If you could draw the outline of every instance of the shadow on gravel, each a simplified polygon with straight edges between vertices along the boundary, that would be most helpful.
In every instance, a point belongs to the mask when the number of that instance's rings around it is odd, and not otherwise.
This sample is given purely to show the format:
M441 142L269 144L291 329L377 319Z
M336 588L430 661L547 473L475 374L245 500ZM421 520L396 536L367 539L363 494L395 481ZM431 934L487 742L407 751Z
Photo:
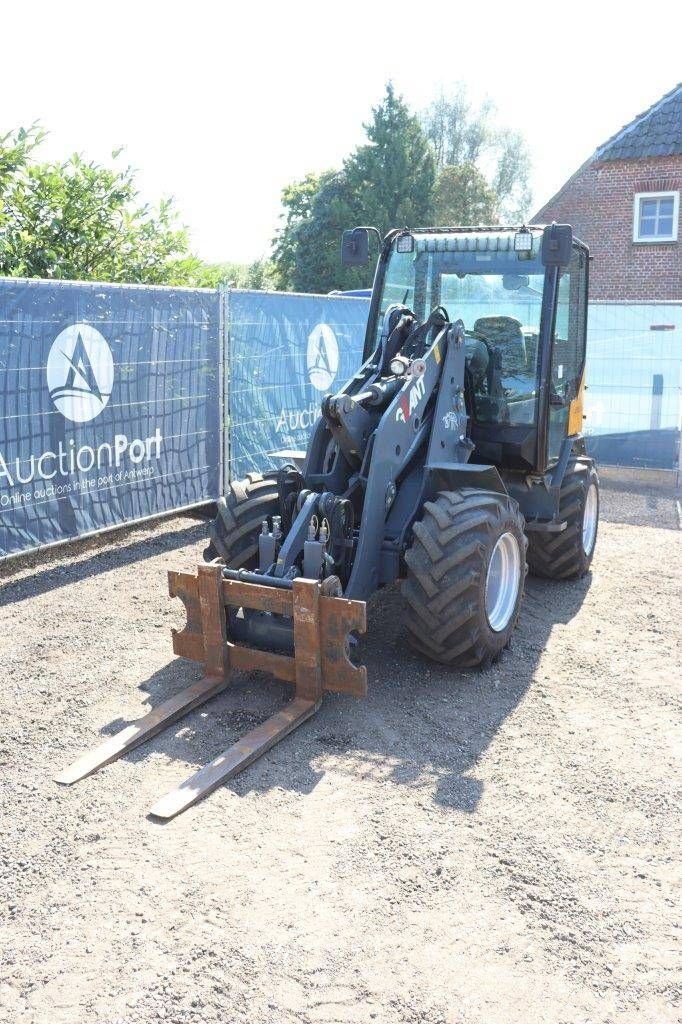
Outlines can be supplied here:
M85 541L81 544L97 545L86 558L66 564L51 564L29 576L13 579L11 573L25 570L29 558L40 559L40 553L2 567L2 576L6 580L0 588L0 607L54 591L66 585L99 575L121 567L143 561L165 550L169 551L188 544L201 542L206 536L205 522L194 523L183 530L171 529L152 537L144 536L127 544L112 546L112 535L103 535L101 539ZM75 558L79 553L79 546L75 543L68 553ZM56 557L54 550L50 556Z
M610 522L663 529L678 530L680 525L676 504L678 493L672 486L668 488L655 487L639 484L602 479L600 486L600 519Z
M365 701L328 694L319 713L227 785L238 795L280 787L303 794L310 792L324 774L312 765L321 754L335 755L334 769L356 777L371 775L384 778L387 784L417 788L444 808L472 813L480 801L484 785L475 775L476 764L527 693L553 627L567 623L578 613L591 582L590 574L580 581L561 583L528 578L520 620L511 646L496 665L486 671L455 672L427 661L407 647L403 626L403 607L398 588L388 588L369 601L368 633L360 639L353 659L368 666L369 695ZM291 694L288 686L260 673L237 674L228 689L126 757L140 762L156 751L183 763L178 783L282 707ZM199 677L199 666L177 658L140 685L153 707ZM109 736L130 722L119 719L101 730Z
M434 800L444 806L468 813L475 810L482 795L483 783L475 777L475 766L505 722L523 700L534 679L537 666L551 632L557 624L567 624L579 611L592 580L589 573L583 580L561 583L528 577L520 619L511 644L498 663L485 671L456 672L427 661L407 647L402 627L403 607L397 587L377 596L370 606L368 636L361 645L359 656L368 667L372 700L382 721L384 737L391 742L377 743L372 730L363 730L358 738L370 752L399 760L389 775L395 783L413 785L424 776L435 776Z
M178 772L177 783L182 781L286 705L292 693L289 686L264 673L235 673L228 688L120 759L135 763L143 762L153 754L163 754L170 760L189 765ZM277 747L254 765L260 781L256 786L251 785L249 773L253 771L253 766L229 783L241 796L251 789L265 790L277 786L295 790L301 794L310 793L325 773L313 768L297 751L297 740L305 734L307 722L284 743L289 743L288 755L296 761L295 783L291 786L292 776L289 768L275 768L278 753L285 746ZM140 684L140 688L150 699L142 714L146 713L201 677L201 668L196 663L177 658ZM101 728L101 738L114 735L133 723L134 719L117 718Z

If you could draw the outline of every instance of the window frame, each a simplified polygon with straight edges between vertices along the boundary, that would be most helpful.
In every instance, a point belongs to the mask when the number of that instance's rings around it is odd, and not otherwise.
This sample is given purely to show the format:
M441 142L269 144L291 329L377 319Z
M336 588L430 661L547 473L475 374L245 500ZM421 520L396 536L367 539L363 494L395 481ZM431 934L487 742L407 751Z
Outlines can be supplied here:
M678 238L679 216L679 189L653 192L639 192L634 195L633 218L633 242L640 244L668 244L677 242ZM641 201L647 199L664 199L673 198L672 229L671 235L644 236L640 235Z

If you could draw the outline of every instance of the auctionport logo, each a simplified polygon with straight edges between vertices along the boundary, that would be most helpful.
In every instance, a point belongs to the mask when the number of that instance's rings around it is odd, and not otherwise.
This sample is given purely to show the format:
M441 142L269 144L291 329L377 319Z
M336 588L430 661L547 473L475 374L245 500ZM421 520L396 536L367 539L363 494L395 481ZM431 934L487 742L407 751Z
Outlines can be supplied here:
M114 376L114 365L111 351L103 335L92 326L82 323L76 323L62 331L53 342L47 361L47 382L50 396L59 412L67 419L81 423L90 421L97 417L107 405L112 391Z
M151 434L148 429L140 436L118 433L96 443L77 444L80 438L68 437L59 439L50 450L19 456L13 451L8 459L0 450L0 510L21 507L48 500L85 495L91 491L109 489L124 485L133 485L141 479L155 475L155 464L161 457L164 438L157 426ZM59 412L67 419L80 424L94 420L106 406L111 396L114 378L114 363L109 345L99 331L85 323L77 323L62 331L53 342L47 360L47 383L51 399Z
M328 391L338 371L339 357L338 343L334 332L328 324L320 323L314 327L309 336L307 350L307 363L309 379L312 385L317 391L324 392Z

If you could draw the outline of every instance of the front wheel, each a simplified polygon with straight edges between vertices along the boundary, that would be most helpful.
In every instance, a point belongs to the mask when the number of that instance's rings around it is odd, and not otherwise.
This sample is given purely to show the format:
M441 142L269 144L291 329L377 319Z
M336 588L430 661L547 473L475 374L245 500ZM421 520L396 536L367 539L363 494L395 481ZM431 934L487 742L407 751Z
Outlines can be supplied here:
M402 590L407 606L407 632L411 645L435 661L461 668L491 665L508 644L519 614L526 572L526 543L523 517L516 502L507 495L468 488L455 492L440 492L434 502L425 502L422 519L413 526L413 541L405 556L408 574Z
M279 513L279 496L276 473L261 474L249 473L245 479L230 483L226 495L217 501L217 518L209 525L210 544L204 553L205 560L212 561L219 556L229 567L252 569L258 566L258 538L263 520L272 521L272 516Z

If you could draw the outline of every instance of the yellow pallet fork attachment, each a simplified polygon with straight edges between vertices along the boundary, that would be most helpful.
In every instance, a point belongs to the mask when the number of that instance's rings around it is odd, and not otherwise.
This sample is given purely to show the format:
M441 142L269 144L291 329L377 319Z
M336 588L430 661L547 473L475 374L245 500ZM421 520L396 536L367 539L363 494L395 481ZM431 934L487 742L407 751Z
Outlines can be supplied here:
M169 594L184 601L188 622L182 631L173 630L173 649L177 655L204 663L204 678L153 709L149 713L73 763L54 779L65 786L80 780L149 739L228 686L232 671L261 670L294 685L294 697L284 708L238 741L151 807L150 814L159 819L171 819L248 766L319 709L325 690L365 697L367 690L366 668L353 665L348 658L348 633L366 630L366 603L324 595L321 583L306 579L294 579L291 590L223 578L221 565L200 565L196 575L169 571ZM241 645L230 640L227 607L252 609L293 619L294 655L290 656Z

